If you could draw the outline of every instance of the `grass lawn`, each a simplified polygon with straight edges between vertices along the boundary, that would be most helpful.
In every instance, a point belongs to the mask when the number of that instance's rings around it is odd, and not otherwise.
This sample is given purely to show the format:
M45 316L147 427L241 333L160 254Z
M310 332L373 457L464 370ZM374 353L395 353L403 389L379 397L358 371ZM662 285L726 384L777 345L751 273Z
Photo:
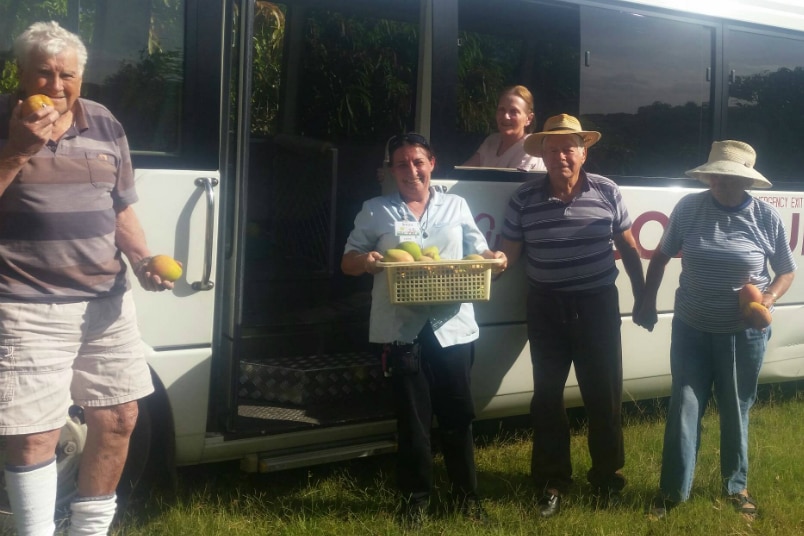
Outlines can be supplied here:
M748 521L723 502L720 495L718 421L716 410L710 408L706 416L692 500L673 510L665 520L650 521L644 513L658 486L663 430L663 403L655 401L627 405L625 434L627 483L623 505L613 510L597 509L584 477L589 465L582 411L570 411L577 425L571 438L576 485L565 499L559 516L543 521L533 507L538 496L529 479L530 444L527 430L498 423L478 423L477 457L479 485L490 520L481 526L449 512L446 506L446 476L442 460L437 455L435 495L430 519L417 534L450 535L796 535L804 535L804 465L801 446L804 441L804 391L799 384L792 390L767 389L752 413L750 440L750 489L760 505L760 517ZM112 535L182 535L388 535L405 533L395 520L394 456L385 456L268 474L244 474L235 461L180 469L178 494L156 493L129 503Z
M746 520L720 499L718 420L716 411L710 408L703 423L704 430L692 499L671 512L666 520L650 521L644 513L658 486L663 430L663 405L654 401L628 407L625 431L627 485L622 506L612 510L597 510L584 476L590 465L581 412L572 439L573 462L577 481L571 494L566 497L559 517L541 520L533 507L538 495L528 478L530 447L527 430L503 427L490 432L487 424L480 422L477 453L479 483L490 519L488 524L477 525L446 510L446 477L442 461L437 456L436 473L437 488L432 507L433 514L419 534L450 535L712 535L804 535L804 464L801 446L804 441L804 390L784 394L775 389L767 391L752 412L750 440L750 489L759 504L761 514L755 521ZM131 504L113 534L122 535L387 535L404 533L395 520L394 459L393 455L269 474L242 474L234 462L180 469L178 497L154 496Z

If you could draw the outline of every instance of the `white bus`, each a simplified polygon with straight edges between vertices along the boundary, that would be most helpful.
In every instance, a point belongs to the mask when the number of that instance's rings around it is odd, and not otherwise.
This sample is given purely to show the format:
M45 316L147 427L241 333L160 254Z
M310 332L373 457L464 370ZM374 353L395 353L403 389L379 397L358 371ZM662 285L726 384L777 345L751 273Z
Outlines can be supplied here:
M106 104L125 125L133 152L140 202L135 205L153 251L179 258L186 271L172 293L136 293L139 321L158 392L142 401L123 486L130 486L146 468L166 474L175 466L239 459L246 470L269 471L393 451L395 425L380 367L366 343L371 277L345 277L338 269L344 242L363 200L381 193L377 172L388 136L413 129L429 136L436 153L438 186L465 197L494 248L498 243L506 201L526 173L458 169L492 128L498 90L510 84L526 84L536 97L537 129L548 116L567 111L604 136L589 154L586 168L619 182L647 263L675 202L699 184L682 178L684 171L704 162L713 139L741 139L758 149L757 168L774 182L774 190L756 192L782 212L797 260L804 254L804 13L795 0L732 0L725 2L578 0L140 0L0 1L0 91L13 91L16 82L10 50L12 38L34 20L55 19L83 36L91 52L84 80L85 96ZM527 414L533 381L524 316L525 279L521 263L492 285L491 300L476 307L482 337L475 345L474 390L480 420ZM673 260L660 295L660 322L651 334L633 324L627 278L621 275L626 398L633 400L666 395L670 385L669 350L672 297L680 263ZM804 377L803 285L797 281L777 307L761 382L779 382ZM84 437L79 408L74 409L57 451L64 496L70 492ZM572 377L565 392L569 406L581 403Z

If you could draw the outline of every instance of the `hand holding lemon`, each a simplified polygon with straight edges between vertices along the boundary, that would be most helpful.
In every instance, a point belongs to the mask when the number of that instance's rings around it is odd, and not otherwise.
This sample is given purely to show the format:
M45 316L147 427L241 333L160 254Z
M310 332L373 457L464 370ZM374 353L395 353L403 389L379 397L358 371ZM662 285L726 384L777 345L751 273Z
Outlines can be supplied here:
M147 290L164 290L173 288L173 283L181 277L183 271L181 262L178 261L167 255L157 255L150 257L146 257L137 262L133 267L133 271L140 281L141 285Z

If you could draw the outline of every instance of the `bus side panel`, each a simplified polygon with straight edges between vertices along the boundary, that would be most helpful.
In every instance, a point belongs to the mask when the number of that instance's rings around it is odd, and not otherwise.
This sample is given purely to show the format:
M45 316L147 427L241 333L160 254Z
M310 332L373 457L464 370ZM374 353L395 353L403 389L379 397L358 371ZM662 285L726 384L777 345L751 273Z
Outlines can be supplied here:
M203 188L195 183L198 177L218 178L215 173L171 170L136 170L136 186L140 201L133 206L144 230L151 253L171 255L183 264L183 273L171 292L146 292L132 281L142 336L146 344L154 348L211 345L215 289L206 291L193 289L192 284L203 278L205 248L212 248L212 282L215 277L215 244L206 244L207 199Z
M491 301L474 305L482 334L475 345L475 362L473 372L473 386L479 418L488 418L526 413L532 390L532 374L525 322L526 284L524 262L520 261L492 284ZM624 399L631 400L668 395L670 386L670 336L674 296L681 268L680 259L673 259L667 266L657 300L660 318L652 333L632 323L633 296L628 278L619 260L620 275L617 281L622 316ZM804 373L804 335L799 326L804 294L804 284L795 284L776 307L772 332L761 375L761 382L779 381L801 377ZM676 203L685 195L700 191L696 183L689 181L690 188L678 187L663 188L622 186L621 191L633 223L632 231L643 252L643 266L646 271L651 254L657 247L667 221ZM499 249L506 204L520 182L501 182L438 180L433 183L466 199L480 228L484 231L491 249ZM755 192L751 193L775 205L785 222L793 251L799 264L804 253L802 219L803 194L792 192ZM580 405L582 401L573 372L570 373L565 394L567 405Z
M134 205L152 254L168 254L182 263L184 272L172 291L146 292L132 279L139 325L148 353L149 363L166 388L174 423L176 443L176 463L183 464L202 462L210 387L211 352L215 290L195 290L192 284L203 279L206 248L212 248L211 281L215 281L215 243L207 244L206 228L209 197L195 179L202 177L218 179L217 173L190 171L137 169L135 182L140 201ZM213 209L217 213L218 189L214 188Z
M211 351L209 347L158 351L151 350L148 356L149 364L164 385L169 399L175 438L175 465L187 465L203 462L206 431L207 409L210 393Z

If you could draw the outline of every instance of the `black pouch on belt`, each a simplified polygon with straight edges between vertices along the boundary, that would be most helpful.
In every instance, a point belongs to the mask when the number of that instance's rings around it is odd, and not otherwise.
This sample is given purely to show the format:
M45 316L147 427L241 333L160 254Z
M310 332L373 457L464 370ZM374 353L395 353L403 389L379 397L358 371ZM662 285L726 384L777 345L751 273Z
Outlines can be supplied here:
M402 345L386 344L383 350L385 376L398 375L410 375L418 373L420 369L420 345L416 343Z

